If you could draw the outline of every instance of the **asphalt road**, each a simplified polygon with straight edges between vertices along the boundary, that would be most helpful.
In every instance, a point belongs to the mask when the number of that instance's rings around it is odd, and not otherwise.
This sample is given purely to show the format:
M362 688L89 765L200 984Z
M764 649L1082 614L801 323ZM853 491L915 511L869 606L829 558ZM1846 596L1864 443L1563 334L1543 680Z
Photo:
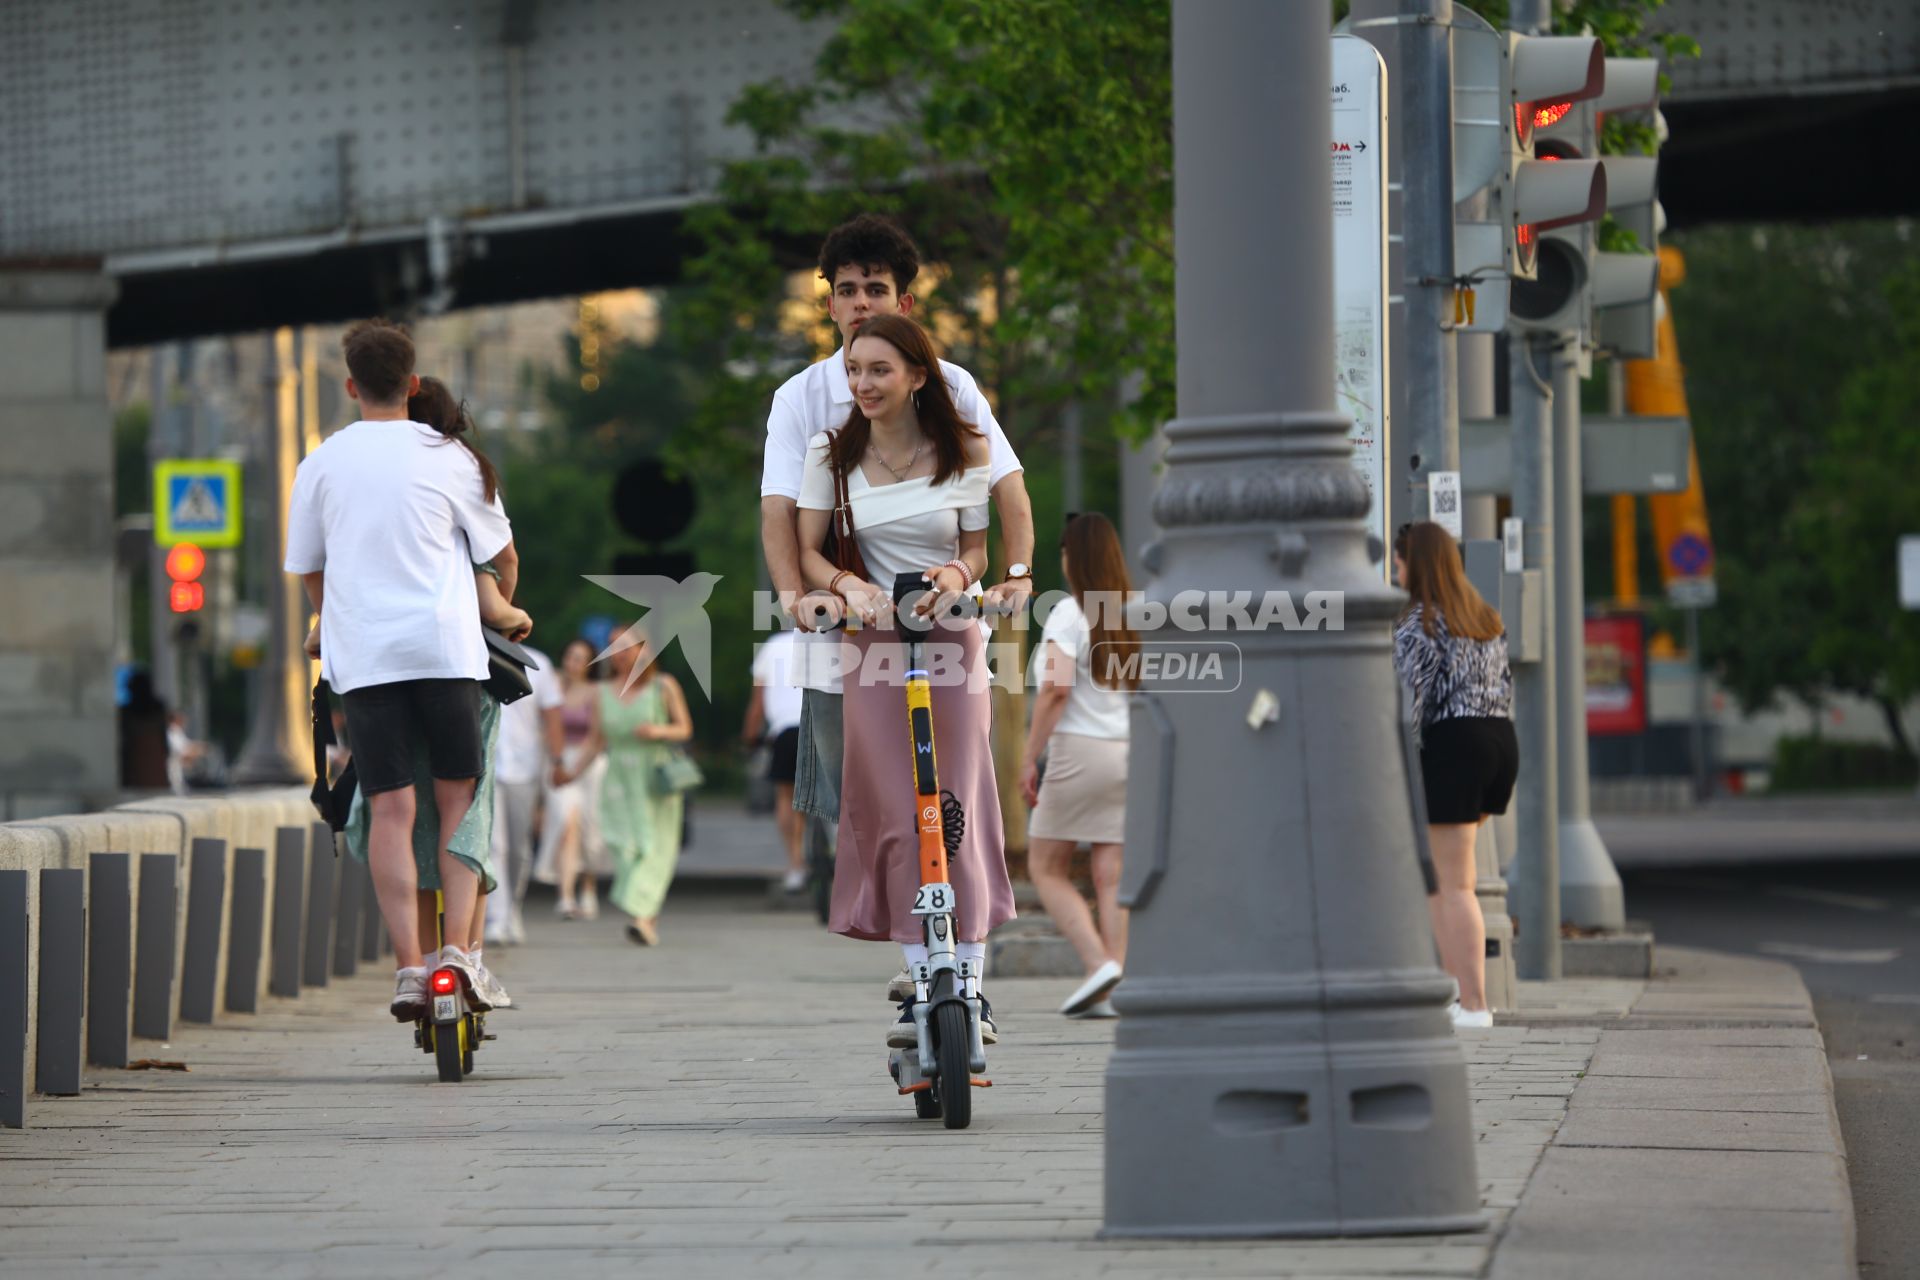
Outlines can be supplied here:
M1664 848L1644 843L1622 858L1628 916L1652 923L1657 942L1779 958L1797 966L1812 995L1826 1044L1848 1159L1859 1235L1860 1276L1870 1280L1920 1276L1920 1129L1920 856L1899 854L1900 836L1884 841L1885 832L1782 846L1805 839L1785 823L1756 850L1764 861L1735 862L1723 836L1704 827ZM1839 853L1817 858L1810 850L1838 845ZM1857 851L1862 844L1878 846L1866 857ZM1920 825L1907 838L1920 845Z

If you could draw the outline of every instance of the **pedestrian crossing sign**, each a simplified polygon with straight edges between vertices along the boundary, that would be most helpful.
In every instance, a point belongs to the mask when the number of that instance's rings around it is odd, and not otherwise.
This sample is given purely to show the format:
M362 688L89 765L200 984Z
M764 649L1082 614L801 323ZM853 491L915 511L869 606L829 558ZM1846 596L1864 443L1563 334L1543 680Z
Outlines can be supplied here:
M154 544L167 547L189 541L205 549L235 547L241 542L241 467L237 461L201 459L169 459L156 461L153 469L154 497Z

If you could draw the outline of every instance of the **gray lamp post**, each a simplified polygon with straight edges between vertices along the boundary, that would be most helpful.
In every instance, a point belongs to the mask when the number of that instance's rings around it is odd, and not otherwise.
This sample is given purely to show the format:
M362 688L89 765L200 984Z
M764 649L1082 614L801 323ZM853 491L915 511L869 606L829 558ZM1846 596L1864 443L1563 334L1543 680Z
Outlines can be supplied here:
M1173 20L1179 418L1167 425L1167 468L1153 506L1162 537L1149 556L1148 607L1184 592L1343 592L1345 625L1311 630L1142 628L1146 647L1237 644L1238 682L1187 692L1147 680L1135 701L1127 825L1128 897L1134 907L1128 974L1114 1001L1122 1016L1107 1074L1106 1233L1130 1236L1268 1236L1440 1231L1481 1227L1465 1066L1443 1010L1450 985L1435 967L1419 872L1388 631L1403 597L1384 587L1366 549L1367 488L1352 464L1346 420L1335 412L1332 377L1329 44L1324 8L1265 0L1177 0Z

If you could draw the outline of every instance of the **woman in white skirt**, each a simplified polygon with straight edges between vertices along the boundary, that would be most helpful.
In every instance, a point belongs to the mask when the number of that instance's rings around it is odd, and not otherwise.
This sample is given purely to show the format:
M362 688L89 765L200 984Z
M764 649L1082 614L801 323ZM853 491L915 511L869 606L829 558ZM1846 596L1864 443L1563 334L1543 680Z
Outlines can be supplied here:
M1110 520L1097 513L1070 515L1061 541L1062 569L1072 595L1054 606L1045 623L1037 662L1038 690L1020 780L1023 797L1034 810L1029 826L1029 873L1047 913L1077 951L1088 976L1061 1007L1062 1014L1112 1016L1105 999L1122 978L1128 916L1119 904L1129 738L1128 691L1135 682L1131 660L1138 650L1138 638L1125 625L1122 609L1130 584L1120 541ZM1099 923L1070 879L1069 866L1076 844L1092 845L1091 869ZM1039 761L1044 752L1047 761L1042 782Z
M589 673L594 654L593 645L578 638L567 645L561 659L562 704L559 710L564 742L545 789L540 845L532 878L557 887L556 913L563 919L594 919L598 913L597 879L610 872L599 829L600 788L607 769L606 757L591 742L594 704L599 695Z

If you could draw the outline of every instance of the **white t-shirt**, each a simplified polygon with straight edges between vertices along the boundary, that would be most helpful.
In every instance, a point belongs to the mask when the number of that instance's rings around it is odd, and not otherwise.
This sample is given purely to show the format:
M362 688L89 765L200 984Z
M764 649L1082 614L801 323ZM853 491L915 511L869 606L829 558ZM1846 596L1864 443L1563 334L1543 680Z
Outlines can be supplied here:
M528 646L523 646L538 665L526 670L533 693L502 707L495 753L495 777L497 782L522 784L538 782L545 759L544 711L559 708L563 702L563 688L551 661L545 654Z
M1124 690L1101 688L1091 677L1091 633L1089 621L1077 601L1067 594L1054 605L1043 627L1042 644L1055 643L1074 664L1073 683L1065 706L1054 732L1125 741L1130 735L1128 700ZM1035 662L1036 680L1042 667Z
M468 450L425 425L406 421L358 421L331 436L299 464L289 510L285 570L296 575L326 570L321 632L323 674L337 692L413 679L486 679L489 661L478 614L473 565L489 561L512 541L511 528L498 497L487 502L477 464Z
M793 376L774 394L763 460L762 495L800 499L809 441L822 432L837 429L847 421L854 402L846 372L844 347ZM988 489L1023 468L972 375L957 365L941 360L941 368L960 418L985 432L989 443ZM805 632L797 640L802 687L829 693L840 693L837 665L826 651L838 649L837 635Z
M793 631L778 631L757 647L752 668L754 683L761 688L765 730L769 737L776 736L788 728L797 728L801 722L802 696L793 661L797 633Z

